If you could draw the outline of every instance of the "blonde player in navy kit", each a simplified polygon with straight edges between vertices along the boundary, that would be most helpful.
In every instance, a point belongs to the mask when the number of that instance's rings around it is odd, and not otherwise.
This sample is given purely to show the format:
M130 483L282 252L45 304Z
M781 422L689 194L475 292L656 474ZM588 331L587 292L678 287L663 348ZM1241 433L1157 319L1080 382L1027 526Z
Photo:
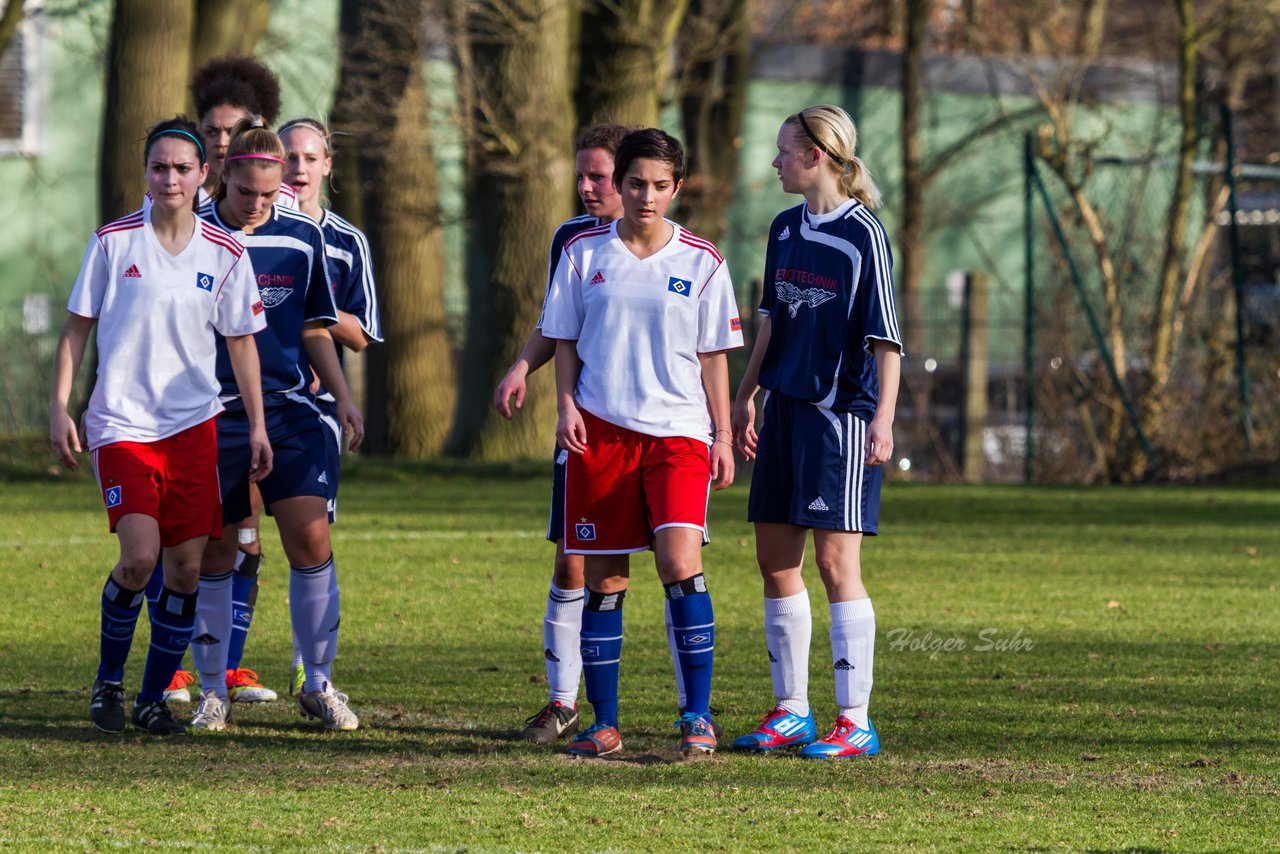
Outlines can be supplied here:
M868 716L875 631L874 610L861 578L860 549L863 536L877 534L882 465L892 457L894 416L902 347L895 313L889 244L883 228L871 211L882 199L868 170L855 155L858 134L849 115L837 106L813 106L787 118L779 131L774 165L784 190L804 196L805 202L776 216L769 233L760 329L732 410L736 444L745 456L756 460L747 512L756 529L757 557L764 583L765 630L775 695L775 705L756 730L734 740L734 748L763 752L799 746L803 757L827 758L877 754L879 738ZM816 562L830 603L832 656L838 712L831 732L819 740L807 693L811 625L810 604L801 574L807 530L813 529ZM761 426L756 433L754 397L761 386L766 390Z
M289 605L293 630L303 653L307 681L298 699L303 714L320 719L328 729L355 730L359 720L347 705L347 697L333 689L330 672L337 651L340 597L327 520L328 485L325 437L319 409L308 392L313 369L337 399L338 420L351 434L352 451L363 439L363 421L350 396L328 328L338 322L326 265L324 239L319 226L306 215L274 204L283 179L286 152L278 137L256 117L239 121L228 146L222 178L211 202L199 211L205 220L231 233L245 246L253 263L268 322L256 339L260 359L267 429L274 453L274 472L257 484L269 511L275 516L284 551L290 562ZM202 698L193 725L214 731L225 727L230 713L225 673L232 616L231 578L236 543L216 543L207 548L198 609L198 636L209 634L193 655L200 672ZM218 422L219 471L228 534L250 513L249 484L239 473L238 458L244 454L244 427L234 378L224 371L220 353L219 374L228 411Z

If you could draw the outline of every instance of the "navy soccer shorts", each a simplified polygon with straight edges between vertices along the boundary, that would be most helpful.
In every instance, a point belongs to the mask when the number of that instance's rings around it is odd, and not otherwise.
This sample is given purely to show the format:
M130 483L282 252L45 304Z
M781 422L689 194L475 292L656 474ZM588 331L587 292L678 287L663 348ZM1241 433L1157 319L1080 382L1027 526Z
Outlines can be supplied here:
M769 392L764 405L748 506L748 519L752 522L793 524L800 527L877 534L883 466L864 465L867 423L852 413L831 411L813 404Z
M330 489L325 432L319 413L310 403L288 399L280 400L281 395L268 395L265 417L268 436L273 452L273 467L271 473L257 484L267 508L276 501L299 496L316 496L328 499ZM250 516L248 420L241 406L230 407L217 419L219 476L222 496L224 525L236 524Z

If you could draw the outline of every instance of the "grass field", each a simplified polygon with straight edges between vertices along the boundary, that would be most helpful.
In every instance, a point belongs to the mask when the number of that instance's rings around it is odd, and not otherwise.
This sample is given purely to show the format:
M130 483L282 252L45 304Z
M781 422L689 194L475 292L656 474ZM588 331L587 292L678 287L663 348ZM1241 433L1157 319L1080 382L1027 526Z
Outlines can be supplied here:
M872 709L884 746L876 759L826 764L721 753L709 760L678 762L673 683L662 629L661 594L648 555L638 560L627 610L622 686L623 755L614 761L582 761L513 740L514 731L545 699L539 638L551 548L541 539L548 485L545 475L439 467L400 469L364 465L343 487L342 519L334 534L345 610L336 677L363 721L355 734L326 734L302 722L289 702L242 710L229 732L171 740L98 734L87 722L88 689L97 661L97 595L116 553L94 487L86 480L0 483L0 848L27 851L116 849L558 851L597 850L1258 850L1280 846L1280 718L1276 663L1280 632L1280 490L1187 488L1096 489L888 485L880 537L864 548L865 576L876 606L879 632ZM713 498L713 542L704 555L718 622L714 699L728 738L752 728L771 700L744 487ZM284 694L289 657L285 568L270 531L262 593L245 663ZM834 713L822 588L814 574L813 702L822 728ZM125 685L135 691L145 648L144 618Z

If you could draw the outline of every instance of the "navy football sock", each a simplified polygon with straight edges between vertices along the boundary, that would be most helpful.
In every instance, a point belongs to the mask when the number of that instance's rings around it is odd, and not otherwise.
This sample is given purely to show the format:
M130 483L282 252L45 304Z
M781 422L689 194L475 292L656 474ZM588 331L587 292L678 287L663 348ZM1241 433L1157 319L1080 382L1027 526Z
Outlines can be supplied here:
M714 654L714 617L711 599L707 590L704 576L700 573L691 578L663 586L670 606L672 628L675 638L680 670L682 674L687 697L683 713L709 714L709 706Z
M181 594L164 587L155 607L150 609L151 637L141 688L137 695L136 702L141 703L159 701L163 696L183 658L190 642L195 624L197 593Z
M119 683L123 681L124 668L130 649L144 596L143 591L123 589L110 576L104 586L101 601L100 661L97 679Z
M241 554L240 564L232 577L233 616L231 637L228 649L228 658L227 669L232 670L238 669L242 659L248 632L251 626L256 602L256 591L261 560L261 555Z
M586 602L582 615L581 648L587 699L593 705L596 723L616 727L618 720L618 691L622 637L622 606L626 591L613 594L602 594L588 589Z

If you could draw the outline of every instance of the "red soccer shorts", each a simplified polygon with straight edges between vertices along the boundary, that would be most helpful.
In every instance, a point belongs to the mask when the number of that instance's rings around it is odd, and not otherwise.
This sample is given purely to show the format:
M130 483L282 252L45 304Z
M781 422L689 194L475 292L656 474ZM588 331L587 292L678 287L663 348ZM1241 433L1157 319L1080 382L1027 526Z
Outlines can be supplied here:
M201 536L221 537L222 519L217 467L217 446L215 419L210 420L156 442L119 442L99 447L93 454L94 466L109 518L110 530L114 533L122 516L135 513L154 517L159 524L162 546L168 548Z
M710 451L706 442L686 437L652 437L607 422L583 410L588 442L584 454L570 453L567 468L565 510L565 552L579 554L619 554L643 551L651 547L652 534L661 528L677 526L697 529L705 535L710 478Z

